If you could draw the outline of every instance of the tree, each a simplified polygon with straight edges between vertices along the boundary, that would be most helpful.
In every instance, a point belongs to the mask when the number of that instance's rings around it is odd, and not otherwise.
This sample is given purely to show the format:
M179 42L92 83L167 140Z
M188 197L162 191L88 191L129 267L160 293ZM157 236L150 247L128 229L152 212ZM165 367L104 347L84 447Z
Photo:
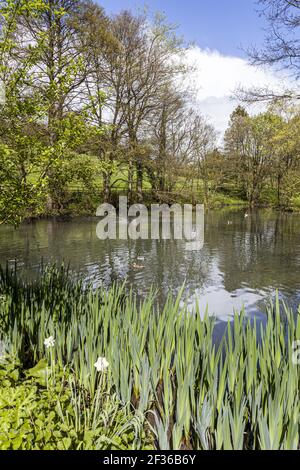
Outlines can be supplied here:
M284 70L288 71L290 76L297 82L300 77L300 0L259 0L258 3L260 7L259 13L265 18L268 25L267 32L265 39L265 46L260 49L254 47L249 49L248 52L251 64L258 66L269 66L280 70ZM278 91L267 88L254 88L251 90L238 90L237 95L245 101L251 102L264 101L275 101L300 99L300 94L297 88Z
M15 52L17 45L17 22L20 15L35 15L42 6L39 2L9 1L0 3L1 32L0 41L0 75L5 96L5 100L0 104L0 223L9 222L18 225L30 208L32 215L38 211L44 200L46 181L47 155L44 129L41 123L44 113L44 109L40 94L28 92L27 81L27 76L36 56L36 52L33 47L29 52L21 67L15 56ZM33 171L37 172L34 180L28 178Z
M130 198L137 192L138 200L142 201L145 176L151 182L153 190L161 193L181 189L198 176L207 181L206 154L212 150L215 137L214 131L190 106L190 98L181 83L186 70L181 59L183 44L176 36L174 28L166 24L165 18L159 15L151 22L147 15L135 15L125 11L110 19L101 7L90 0L0 0L1 35L0 40L0 74L7 100L0 104L0 134L1 208L6 209L0 220L17 222L29 215L64 212L70 186L77 185L94 192L98 175L103 177L103 195L105 200L110 200L113 188L121 181L127 185ZM210 180L208 191L214 186Z
M16 40L9 56L9 68L14 62L20 70L25 70L23 82L26 88L26 93L38 94L44 107L44 124L47 130L49 153L53 158L53 165L49 165L47 171L49 191L48 200L48 207L50 211L53 207L53 200L57 187L57 182L52 188L52 183L55 179L52 174L59 158L66 154L61 145L60 137L64 131L64 119L68 119L68 114L76 107L77 114L81 103L77 100L79 90L84 80L86 73L79 44L76 18L81 13L82 3L78 0L73 1L67 0L40 0L33 5L31 12L21 10L16 18L15 36ZM4 2L13 9L17 1ZM29 65L24 68L24 63Z
M268 24L267 34L265 40L265 47L262 49L253 48L249 50L249 54L254 65L270 65L289 70L297 80L300 78L300 40L299 36L300 20L300 0L258 0L261 7L260 13L264 16Z
M300 141L299 137L300 125L300 121L299 110L289 109L281 117L281 122L279 123L277 131L270 142L272 149L272 176L275 180L277 201L277 207L284 207L289 206L293 195L299 190L299 177L297 174L299 170L300 156ZM279 110L275 109L280 116Z
M44 200L41 196L41 192L48 197L48 209L53 209L53 200L58 201L58 196L69 180L66 170L72 175L82 176L83 182L87 183L86 171L83 171L83 166L77 159L76 172L72 162L76 161L75 154L86 139L99 134L86 118L86 111L80 108L76 99L86 73L82 56L75 19L81 11L82 5L79 1L73 2L65 0L43 0L27 2L11 0L0 3L1 30L0 51L2 62L0 73L5 90L6 100L0 109L1 129L1 145L2 173L5 168L5 162L9 159L12 179L7 172L1 185L2 193L2 206L6 213L1 216L2 221L11 220L10 214L15 213L14 221L20 220L28 210L31 215L35 213L35 206L40 206ZM15 203L18 190L21 195L21 205ZM7 210L11 203L14 210ZM86 160L86 166L90 168L90 162Z
M119 168L121 162L121 139L124 133L124 120L121 108L120 80L118 76L118 68L115 59L120 51L120 44L112 31L112 23L101 7L91 2L83 4L81 14L78 18L78 24L77 28L79 32L80 47L83 53L85 63L86 75L81 97L82 101L86 103L87 120L99 130L98 139L91 142L90 149L97 158L102 172L103 180L103 194L105 201L109 201L111 197L112 181L112 176Z
M120 43L120 52L112 56L110 72L111 76L110 82L113 87L114 101L119 107L119 118L124 125L128 144L128 176L129 194L133 191L134 166L136 170L136 189L139 200L142 200L143 178L147 149L144 145L147 135L147 122L160 105L161 92L168 86L171 80L175 80L184 69L177 58L181 51L181 43L175 36L173 27L166 25L163 17L159 16L155 19L154 23L150 24L147 17L143 15L135 17L130 13L125 11L113 19L112 30L114 35Z
M193 119L193 125L192 129L193 139L193 162L195 163L197 179L202 182L202 186L204 198L204 203L208 205L210 202L211 196L218 190L223 177L223 172L220 164L223 163L223 159L217 149L217 133L211 124L209 124L201 115L196 114Z
M238 108L231 116L229 128L226 132L225 137L225 148L227 159L231 173L236 185L240 185L251 207L259 202L264 183L271 173L273 162L273 150L272 143L277 133L281 126L281 118L277 115L268 112L253 117L249 116L243 108Z
M187 112L184 97L174 87L170 81L168 86L161 90L157 107L156 112L151 114L148 121L149 143L151 147L149 160L146 163L147 172L154 190L160 192L171 191L184 165L188 163L189 159L187 153L186 139L187 137Z

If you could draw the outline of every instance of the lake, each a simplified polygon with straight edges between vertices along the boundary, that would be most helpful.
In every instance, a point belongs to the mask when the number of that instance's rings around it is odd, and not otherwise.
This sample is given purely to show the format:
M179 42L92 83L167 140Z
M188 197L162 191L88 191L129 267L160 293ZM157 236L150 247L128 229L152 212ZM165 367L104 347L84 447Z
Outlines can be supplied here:
M185 282L184 299L192 310L197 301L203 314L208 306L209 314L217 316L221 320L226 320L233 316L234 310L240 310L244 305L247 315L262 317L270 300L275 298L277 289L281 298L290 306L297 308L300 303L300 214L282 213L266 210L253 211L245 218L246 209L230 210L226 209L207 212L205 216L205 242L202 251L188 252L185 248L185 242L176 240L166 241L139 240L135 241L108 240L103 242L96 237L97 218L82 218L64 222L56 220L42 220L24 224L17 229L7 226L0 227L0 264L8 262L12 265L17 261L19 268L28 276L33 276L37 273L42 259L45 264L65 261L89 283L96 287L101 284L108 286L114 281L126 281L140 297L144 297L152 287L157 288L159 301L162 305L168 293L176 294Z

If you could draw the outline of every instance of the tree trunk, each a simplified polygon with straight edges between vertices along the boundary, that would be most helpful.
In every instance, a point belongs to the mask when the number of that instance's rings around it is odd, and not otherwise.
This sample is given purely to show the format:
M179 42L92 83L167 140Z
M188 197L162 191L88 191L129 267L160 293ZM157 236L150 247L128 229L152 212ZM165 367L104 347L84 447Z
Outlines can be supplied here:
M277 204L279 208L281 205L281 179L282 181L281 175L278 175L277 182Z
M128 169L128 201L130 205L132 201L133 189L133 164L132 159L129 160Z
M138 202L141 203L143 202L143 167L141 162L138 162L136 166L137 172L137 190Z
M103 172L103 189L104 187L103 194L104 202L107 203L109 203L111 199L111 177L110 173L105 172L104 174Z

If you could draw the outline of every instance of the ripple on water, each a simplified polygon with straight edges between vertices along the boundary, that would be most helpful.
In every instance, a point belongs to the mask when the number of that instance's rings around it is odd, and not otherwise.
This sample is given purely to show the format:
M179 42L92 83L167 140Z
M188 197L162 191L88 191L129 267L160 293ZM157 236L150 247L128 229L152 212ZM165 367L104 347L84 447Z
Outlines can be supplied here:
M82 274L87 282L96 287L102 284L107 286L113 281L125 279L142 298L154 286L158 291L158 301L162 304L169 293L176 295L185 281L184 298L191 309L198 302L203 313L209 305L209 311L220 318L231 318L234 311L244 307L250 315L265 311L265 306L269 298L274 299L278 288L281 297L288 305L297 306L300 300L300 214L282 215L277 213L259 211L245 222L244 211L213 211L206 214L205 242L203 250L199 252L186 252L185 243L178 241L99 241L96 236L97 219L87 219L63 223L51 221L39 221L35 223L23 225L16 230L10 227L0 227L0 263L8 261L12 267L17 259L20 269L29 276L36 275L43 257L44 264L64 261L69 262L73 270ZM140 268L134 268L134 264L144 266ZM139 261L138 257L143 257L144 261Z

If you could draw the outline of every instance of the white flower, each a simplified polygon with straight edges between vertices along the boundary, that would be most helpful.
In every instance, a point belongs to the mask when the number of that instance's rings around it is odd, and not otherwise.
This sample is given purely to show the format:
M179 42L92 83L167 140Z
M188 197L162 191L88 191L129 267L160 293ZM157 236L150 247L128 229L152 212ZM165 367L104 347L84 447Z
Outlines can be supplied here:
M44 344L47 349L54 347L55 343L55 340L53 336L48 337L50 338L45 339Z
M94 365L98 372L102 372L106 370L109 366L109 364L106 358L102 357L99 357L97 361Z

